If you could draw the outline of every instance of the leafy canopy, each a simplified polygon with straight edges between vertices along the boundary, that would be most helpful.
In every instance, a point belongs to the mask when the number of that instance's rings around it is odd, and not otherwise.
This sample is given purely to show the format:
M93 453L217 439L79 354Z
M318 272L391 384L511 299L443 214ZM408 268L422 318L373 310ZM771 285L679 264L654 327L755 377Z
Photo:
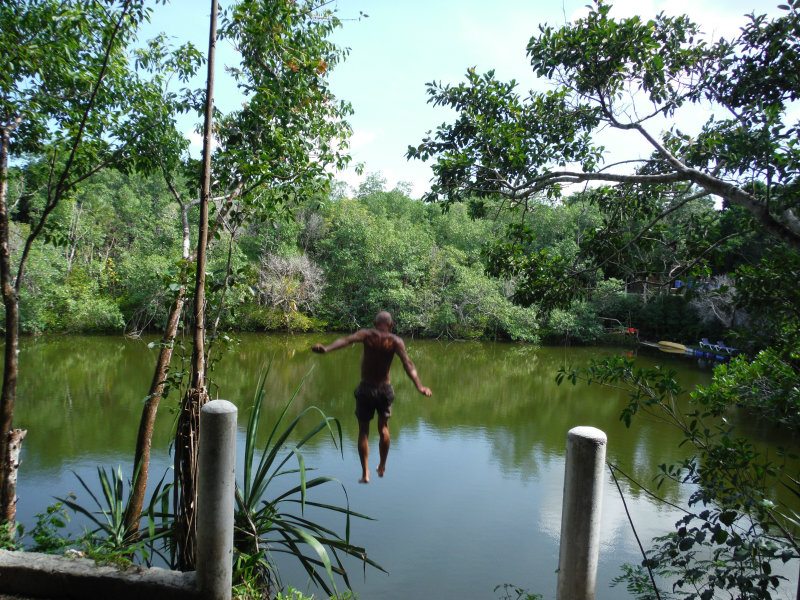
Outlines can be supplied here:
M241 0L223 12L220 37L231 42L240 54L240 64L228 67L245 99L241 109L217 117L216 131L219 146L213 158L220 189L225 195L245 197L250 208L258 214L270 214L276 206L327 189L331 178L331 167L343 168L349 161L347 140L351 130L345 119L352 111L349 104L335 98L329 87L329 72L346 57L347 52L334 44L329 38L342 22L325 2L279 0L273 1Z
M482 76L469 69L466 82L456 85L428 84L429 102L457 110L456 121L444 124L407 151L408 158L434 159L434 180L428 201L455 202L471 196L501 195L514 204L526 204L542 192L557 196L565 184L593 181L628 187L619 200L623 203L650 186L715 195L748 211L761 227L796 250L800 248L799 200L796 193L800 163L798 124L788 122L789 109L797 99L800 58L800 2L784 5L784 14L773 19L752 15L737 37L709 43L700 38L701 28L686 18L661 15L652 20L611 18L609 4L596 0L586 17L559 28L542 26L526 47L533 71L556 86L548 92L531 91L523 97L516 89L516 82L500 83L492 70ZM613 156L593 140L599 131L611 128L646 141L653 150L649 159ZM699 130L690 134L673 127L659 135L651 130L676 117L676 111L686 104L708 111L709 117ZM636 164L635 172L623 170L622 165Z

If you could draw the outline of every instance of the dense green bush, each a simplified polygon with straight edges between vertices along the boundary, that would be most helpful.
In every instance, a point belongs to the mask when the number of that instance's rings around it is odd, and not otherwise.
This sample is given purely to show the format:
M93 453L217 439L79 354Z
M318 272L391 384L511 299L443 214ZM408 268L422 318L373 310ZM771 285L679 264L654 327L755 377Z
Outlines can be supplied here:
M768 422L780 424L794 431L800 430L800 375L790 362L782 358L775 349L767 349L759 353L752 362L743 357L735 357L728 365L720 365L715 369L712 383L694 392L695 398L717 414L723 414L728 407L734 404L747 409Z
M547 325L547 339L554 342L565 340L570 340L586 344L596 343L602 338L604 331L597 314L595 307L585 301L574 301L568 309L555 309L551 312Z
M518 307L511 302L507 283L487 275L480 260L479 250L488 232L486 223L471 220L466 211L460 209L444 214L437 208L426 206L397 192L375 192L357 200L340 200L332 203L323 210L324 226L322 233L309 251L325 273L327 284L320 306L320 315L335 328L346 329L369 326L378 310L389 310L394 315L399 333L462 338L497 338L530 341L538 341L538 310Z
M641 338L654 341L669 340L692 344L705 337L716 340L723 336L723 329L720 324L705 321L692 303L692 294L659 294L646 298L640 294L625 293L622 281L610 279L600 283L591 300L591 304L598 316L607 320L607 325L611 326L617 321L624 327L632 327L638 329Z
M542 334L550 342L600 343L605 329L616 324L638 328L644 339L695 342L702 337L718 338L720 330L702 323L688 296L626 294L623 281L589 276L582 299L551 311L536 304L523 308L514 301L525 282L511 275L487 275L487 244L499 239L517 218L504 213L498 218L472 218L493 210L489 201L477 206L455 205L446 210L411 199L403 190L382 191L380 179L373 177L353 199L308 199L270 219L242 224L233 238L224 230L212 242L209 255L208 292L210 323L224 329L266 331L349 330L369 326L378 310L390 310L401 334L435 337L506 339L537 342ZM181 262L181 234L179 209L156 176L150 179L108 171L99 173L54 214L52 232L34 248L22 295L21 325L24 332L158 330L162 327L180 281L191 283L193 271ZM530 214L525 252L549 252L565 265L581 264L576 239L599 224L597 209L578 199L561 204L537 206ZM316 291L309 295L304 287L314 273ZM297 270L296 274L276 272L279 265ZM190 212L190 227L194 233L196 213Z
M20 330L25 333L39 333L50 331L75 333L82 332L98 332L121 331L124 326L123 315L115 300L101 290L102 277L98 277L81 267L75 267L67 274L49 252L31 261L31 274L21 292ZM4 311L0 306L0 313Z
M233 312L229 319L239 330L248 331L285 331L298 332L321 331L325 329L326 323L318 318L304 314L298 311L293 311L285 313L272 307L263 306L250 302L243 305Z

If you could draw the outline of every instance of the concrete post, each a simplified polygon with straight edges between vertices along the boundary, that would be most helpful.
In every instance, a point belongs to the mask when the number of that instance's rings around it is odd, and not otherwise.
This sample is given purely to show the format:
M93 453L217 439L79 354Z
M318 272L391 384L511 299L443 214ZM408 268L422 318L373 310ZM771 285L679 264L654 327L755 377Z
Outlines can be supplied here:
M232 564L234 513L236 433L237 429L237 409L232 403L225 400L215 400L207 403L201 408L198 471L197 548L197 584L202 598L209 600L230 600L232 583Z
M574 428L568 431L558 577L557 600L594 600L599 549L599 533L607 438L606 434L597 428L583 426Z

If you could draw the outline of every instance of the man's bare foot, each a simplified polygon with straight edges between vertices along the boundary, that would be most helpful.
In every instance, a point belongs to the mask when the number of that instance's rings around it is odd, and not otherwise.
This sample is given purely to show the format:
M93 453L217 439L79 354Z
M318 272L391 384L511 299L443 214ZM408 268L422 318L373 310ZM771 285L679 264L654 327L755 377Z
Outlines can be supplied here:
M362 484L368 484L369 482L369 477L367 476L365 476L360 479L359 478L359 483Z
M384 476L385 470L385 466L386 465L382 466L379 465L376 470L378 474L378 476L382 478Z

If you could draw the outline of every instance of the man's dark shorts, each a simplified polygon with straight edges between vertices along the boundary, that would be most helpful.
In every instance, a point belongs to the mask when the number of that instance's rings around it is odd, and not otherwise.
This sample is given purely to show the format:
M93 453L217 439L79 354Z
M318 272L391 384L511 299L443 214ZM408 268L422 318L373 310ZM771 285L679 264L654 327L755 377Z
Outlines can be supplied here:
M377 411L379 415L387 419L391 416L391 410L394 397L394 391L390 383L374 384L362 381L356 389L354 393L356 400L356 416L359 421L370 421L374 417L374 413Z

